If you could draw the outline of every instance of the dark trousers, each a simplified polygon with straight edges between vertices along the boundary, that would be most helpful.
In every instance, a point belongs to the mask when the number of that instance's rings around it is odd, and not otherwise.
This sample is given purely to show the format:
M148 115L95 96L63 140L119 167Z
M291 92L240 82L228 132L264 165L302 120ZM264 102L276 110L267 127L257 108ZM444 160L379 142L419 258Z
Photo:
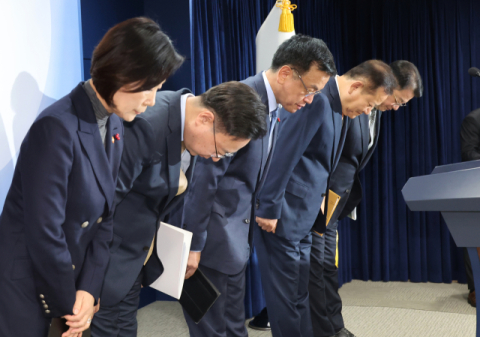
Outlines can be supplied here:
M137 313L139 302L139 297L141 289L141 284L143 277L143 267L131 289L123 300L113 307L103 306L100 298L100 310L95 314L91 324L91 337L133 337L137 336Z
M29 274L22 275L18 273L13 269L7 271L3 270L0 276L0 288L2 292L2 296L0 296L0 337L46 337L49 329L50 319L45 318L42 306L38 297L39 295L36 289L33 275Z
M471 292L475 291L475 288L473 274L471 263L468 252L467 248L464 248L464 256L465 268L467 280L468 288L470 291Z
M338 222L327 225L326 233L322 236L316 233L312 233L312 246L310 258L310 279L309 284L310 306L313 330L315 337L324 337L333 335L344 327L343 317L341 312L342 308L342 302L338 292L338 271L335 264L336 248L336 241Z
M235 275L228 275L204 266L200 266L201 270L205 275L217 288L221 294L220 296L198 324L197 324L184 312L185 319L189 328L190 336L195 337L243 337L248 336L245 324L245 311L244 307L245 287L245 274L246 264L241 272Z
M265 232L258 225L254 226L255 244L261 272L261 278L265 296L273 337L311 337L312 333L309 304L308 284L309 276L311 239L311 233L300 241L290 241L275 234Z

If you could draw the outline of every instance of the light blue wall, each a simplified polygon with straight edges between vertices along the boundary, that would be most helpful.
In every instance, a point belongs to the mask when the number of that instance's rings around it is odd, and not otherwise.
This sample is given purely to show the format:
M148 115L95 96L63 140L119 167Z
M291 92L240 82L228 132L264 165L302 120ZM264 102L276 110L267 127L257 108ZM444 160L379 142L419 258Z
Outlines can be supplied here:
M9 14L2 17L0 25L0 41L2 41L2 50L0 54L0 63L2 67L2 80L0 84L0 100L2 104L0 111L0 210L1 210L12 179L14 168L22 140L36 117L43 109L71 91L82 78L83 71L81 40L80 0L9 0L0 2L0 12Z

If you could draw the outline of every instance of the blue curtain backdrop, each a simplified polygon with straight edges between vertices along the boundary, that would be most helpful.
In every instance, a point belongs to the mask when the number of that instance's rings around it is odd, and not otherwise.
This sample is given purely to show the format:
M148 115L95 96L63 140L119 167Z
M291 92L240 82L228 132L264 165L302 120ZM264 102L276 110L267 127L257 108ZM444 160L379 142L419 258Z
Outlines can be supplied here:
M367 59L377 58L389 62L403 58L416 64L423 78L425 89L423 98L412 100L407 107L383 114L379 145L374 155L361 176L365 197L358 210L358 221L343 220L339 226L340 252L339 280L341 284L354 279L381 281L448 282L454 280L465 281L462 253L455 245L439 213L431 212L409 212L403 200L401 189L409 177L427 174L436 166L460 161L460 124L465 115L480 105L478 80L469 77L467 71L470 66L480 66L480 0L413 0L391 1L369 0L295 0L298 7L294 12L296 32L324 39L334 55L339 75ZM255 39L256 33L272 7L275 1L249 0L192 0L192 88L199 94L214 85L229 80L241 80L255 73ZM264 306L256 255L250 259L247 275L246 316L250 317L258 313Z

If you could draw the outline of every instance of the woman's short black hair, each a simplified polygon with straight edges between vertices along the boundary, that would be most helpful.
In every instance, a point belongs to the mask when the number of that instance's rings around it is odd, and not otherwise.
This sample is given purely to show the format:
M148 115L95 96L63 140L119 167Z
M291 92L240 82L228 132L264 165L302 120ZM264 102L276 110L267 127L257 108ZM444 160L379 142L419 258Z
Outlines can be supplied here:
M250 139L254 140L263 137L267 131L267 125L266 120L267 114L265 105L262 102L258 94L249 86L240 82L230 81L213 87L201 95L201 104L206 108L214 113L217 117L216 130L239 139Z
M93 51L90 73L96 90L109 106L113 106L113 96L123 85L139 83L130 92L138 92L148 90L158 85L165 80L179 68L185 59L177 53L168 36L162 32L158 24L152 20L144 17L138 17L121 22L110 29Z

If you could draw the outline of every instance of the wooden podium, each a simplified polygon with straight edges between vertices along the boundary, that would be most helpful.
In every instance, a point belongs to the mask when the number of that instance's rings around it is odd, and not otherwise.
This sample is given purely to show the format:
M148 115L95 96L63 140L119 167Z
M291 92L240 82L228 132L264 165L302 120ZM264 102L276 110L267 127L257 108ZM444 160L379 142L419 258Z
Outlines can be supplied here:
M467 248L471 262L474 279L475 289L480 289L480 261L476 247L480 247L480 160L437 166L430 175L409 178L402 191L405 201L411 211L440 211L457 246ZM480 317L477 309L477 328L476 336L480 337Z

